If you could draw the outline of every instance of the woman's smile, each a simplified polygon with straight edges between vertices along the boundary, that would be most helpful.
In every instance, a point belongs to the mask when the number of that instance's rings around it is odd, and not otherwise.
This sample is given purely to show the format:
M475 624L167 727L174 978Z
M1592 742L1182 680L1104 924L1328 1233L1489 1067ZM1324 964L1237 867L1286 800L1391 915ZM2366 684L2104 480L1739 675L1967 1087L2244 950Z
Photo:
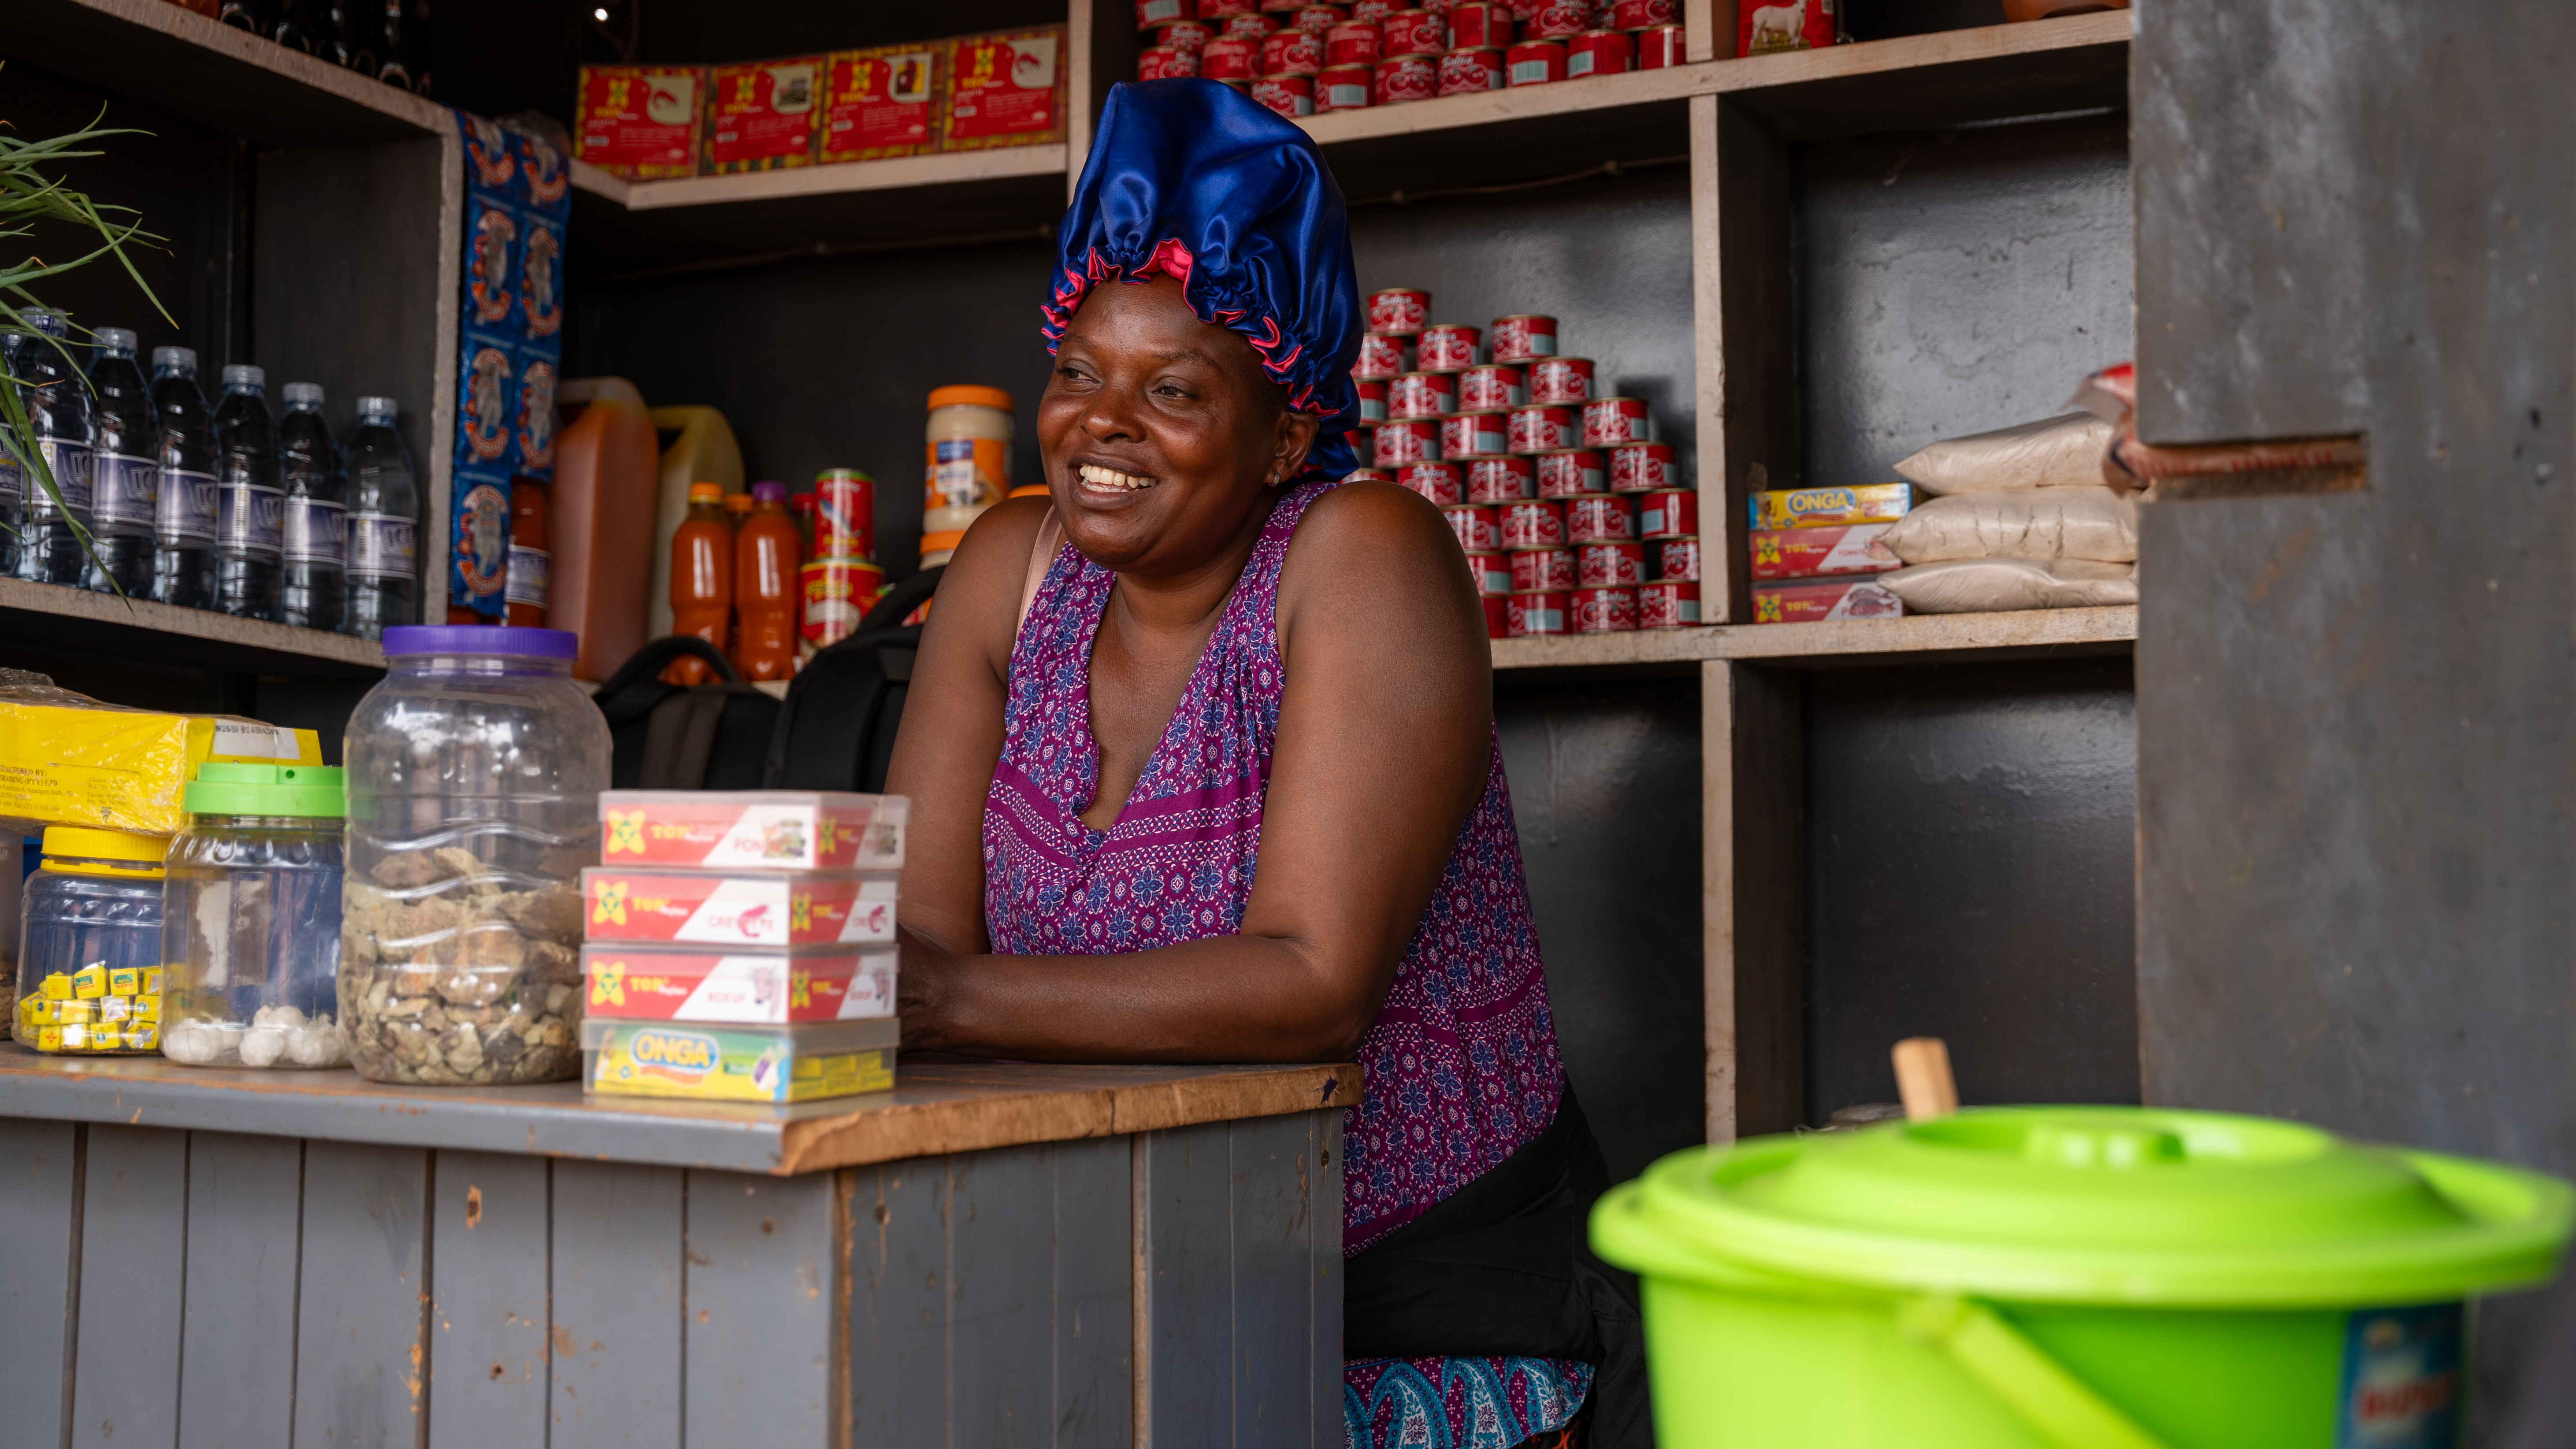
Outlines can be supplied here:
M1159 478L1133 474L1099 464L1083 463L1076 470L1079 478L1086 487L1094 491L1113 493L1130 493L1155 486L1160 482Z

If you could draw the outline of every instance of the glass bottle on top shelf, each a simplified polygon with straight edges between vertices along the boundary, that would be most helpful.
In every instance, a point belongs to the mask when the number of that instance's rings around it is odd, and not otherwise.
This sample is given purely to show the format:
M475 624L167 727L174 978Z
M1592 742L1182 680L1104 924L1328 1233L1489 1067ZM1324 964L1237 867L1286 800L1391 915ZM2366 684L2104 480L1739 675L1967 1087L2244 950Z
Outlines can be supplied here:
M379 640L385 628L417 621L416 595L418 495L411 461L395 425L398 409L393 398L361 397L358 401L358 427L347 441L348 515L345 584L347 633Z
M224 393L212 419L217 471L217 608L228 614L276 622L279 618L281 561L285 499L281 479L276 423L265 399L265 371L256 365L232 364L222 370Z
M32 308L23 314L35 331L19 336L11 371L17 382L19 395L56 488L49 494L30 473L21 480L25 511L15 576L31 581L80 586L87 566L80 537L91 525L92 473L89 397L86 382L67 351L68 324L58 312Z
M323 417L324 389L317 383L289 382L282 388L287 411L279 423L280 474L285 493L281 537L280 618L290 625L334 632L341 630L345 615L346 483L340 452Z

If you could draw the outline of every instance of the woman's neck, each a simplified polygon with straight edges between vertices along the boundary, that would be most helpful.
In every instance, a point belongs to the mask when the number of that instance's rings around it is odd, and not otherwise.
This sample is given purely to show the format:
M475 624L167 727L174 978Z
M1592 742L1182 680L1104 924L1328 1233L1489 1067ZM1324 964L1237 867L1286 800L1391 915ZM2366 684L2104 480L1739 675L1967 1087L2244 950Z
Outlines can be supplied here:
M1254 507L1223 548L1197 565L1169 573L1120 570L1108 606L1118 624L1143 636L1194 635L1202 638L1237 583L1284 489L1263 489Z

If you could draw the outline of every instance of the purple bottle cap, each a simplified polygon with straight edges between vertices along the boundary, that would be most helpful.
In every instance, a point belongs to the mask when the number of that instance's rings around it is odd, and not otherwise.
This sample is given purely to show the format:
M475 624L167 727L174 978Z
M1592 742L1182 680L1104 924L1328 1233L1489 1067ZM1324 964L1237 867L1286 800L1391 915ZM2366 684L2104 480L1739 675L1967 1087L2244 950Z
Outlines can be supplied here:
M757 503L783 503L788 495L788 488L783 482L771 481L760 481L752 484L750 490L751 495Z
M479 655L571 660L577 657L578 636L572 631L518 627L437 625L392 626L383 631L383 648L388 657L415 655Z

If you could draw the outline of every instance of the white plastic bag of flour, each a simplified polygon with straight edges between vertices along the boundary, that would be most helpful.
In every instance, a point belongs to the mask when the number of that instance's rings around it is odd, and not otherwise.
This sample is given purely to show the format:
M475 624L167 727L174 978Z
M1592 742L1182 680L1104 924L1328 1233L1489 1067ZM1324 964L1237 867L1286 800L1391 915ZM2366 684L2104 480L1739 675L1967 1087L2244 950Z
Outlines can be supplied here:
M1927 494L1934 496L2015 489L2104 486L2103 459L2115 431L2114 424L2088 413L2078 413L1931 444L1895 464L1895 471Z

